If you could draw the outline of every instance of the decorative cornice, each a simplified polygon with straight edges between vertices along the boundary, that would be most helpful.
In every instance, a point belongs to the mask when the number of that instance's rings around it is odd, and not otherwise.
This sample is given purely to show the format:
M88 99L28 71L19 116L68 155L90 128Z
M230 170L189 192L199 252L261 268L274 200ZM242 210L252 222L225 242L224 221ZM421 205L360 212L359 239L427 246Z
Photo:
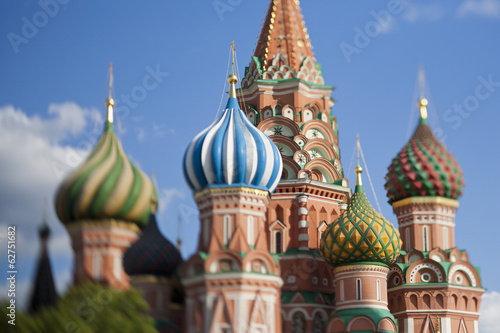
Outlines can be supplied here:
M194 194L195 202L201 198L206 196L221 195L246 194L259 196L269 198L269 192L262 190L253 188L245 187L222 187L218 188L207 188Z
M118 221L114 219L104 219L102 220L86 220L76 221L70 224L66 224L66 229L70 232L81 229L86 228L96 229L104 227L108 228L111 227L116 227L125 229L137 232L140 230L137 224L133 222L122 221L120 220Z
M356 271L379 271L387 273L389 272L389 267L385 265L381 264L377 264L367 263L365 264L360 264L342 265L334 268L334 274L341 273L339 272Z
M412 204L438 204L454 208L458 208L459 204L458 200L435 196L433 197L428 197L424 196L422 197L413 197L407 198L397 201L392 204L394 210L395 209L404 206Z

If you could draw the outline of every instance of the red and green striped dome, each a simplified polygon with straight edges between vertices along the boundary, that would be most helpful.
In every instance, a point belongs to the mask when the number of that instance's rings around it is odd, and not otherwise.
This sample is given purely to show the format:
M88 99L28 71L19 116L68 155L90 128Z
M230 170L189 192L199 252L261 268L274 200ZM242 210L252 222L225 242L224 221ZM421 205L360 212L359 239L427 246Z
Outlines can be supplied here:
M426 196L438 196L453 199L457 199L461 196L464 185L462 170L457 162L447 150L445 146L438 141L432 132L425 118L422 117L411 139L394 159L388 169L385 186L390 203L411 197Z

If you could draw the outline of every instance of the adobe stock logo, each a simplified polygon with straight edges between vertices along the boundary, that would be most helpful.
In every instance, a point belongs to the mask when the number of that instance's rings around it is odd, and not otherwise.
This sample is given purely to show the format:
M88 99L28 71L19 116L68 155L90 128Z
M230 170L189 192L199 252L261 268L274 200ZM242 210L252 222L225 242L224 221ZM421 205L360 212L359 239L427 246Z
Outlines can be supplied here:
M403 12L410 0L405 1L401 0L389 0L386 9L382 9L378 11L372 10L370 11L370 15L373 19L366 23L363 28L356 26L353 29L355 33L353 38L352 43L342 42L339 45L341 51L347 63L351 63L352 59L355 54L358 55L362 52L362 50L369 46L372 40L389 29L395 17Z
M42 10L35 12L30 21L25 15L21 19L22 22L21 35L10 31L7 36L15 53L19 53L19 46L22 44L26 44L38 34L39 30L47 25L50 18L54 18L58 14L60 6L68 4L70 0L39 0L38 4Z
M453 107L446 110L443 115L443 119L448 123L452 123L451 127L455 130L459 128L462 124L463 120L469 118L471 114L478 110L482 101L484 101L491 97L500 86L500 81L494 81L491 73L486 78L483 76L477 76L478 83L474 89L474 93L467 96L463 99L461 103L457 103L453 104Z
M224 13L228 11L231 12L244 1L242 0L214 0L212 3L213 6L218 15L221 22L224 20Z

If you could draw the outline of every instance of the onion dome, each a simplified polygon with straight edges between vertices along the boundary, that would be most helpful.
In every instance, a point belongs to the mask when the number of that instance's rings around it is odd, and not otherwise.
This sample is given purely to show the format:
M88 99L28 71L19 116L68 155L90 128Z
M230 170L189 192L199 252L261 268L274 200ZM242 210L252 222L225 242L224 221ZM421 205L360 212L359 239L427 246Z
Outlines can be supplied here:
M332 223L326 229L322 235L320 245L320 253L325 260L332 265L338 265L362 262L377 262L389 265L396 261L400 253L401 245L401 241L397 229L381 215L375 211L369 202L365 194L361 179L362 168L358 165L355 170L357 174L357 180L355 190L347 209Z
M114 102L110 95L107 101L108 114L103 133L95 148L85 162L67 177L61 184L57 192L55 203L57 215L64 225L75 221L90 220L115 219L135 223L141 227L147 224L150 214L155 212L157 199L156 191L151 181L143 172L133 165L125 153L114 132L113 125L113 108Z
M420 113L420 121L411 139L393 160L388 169L385 186L390 203L411 197L424 196L438 196L453 199L457 199L461 196L464 185L462 170L457 162L447 150L445 146L438 141L432 132L427 122L427 100L423 98L419 101Z
M159 230L155 215L151 213L149 223L138 240L129 247L125 253L123 259L124 270L129 275L152 275L169 277L175 272L182 260L179 252L174 245L163 236Z
M189 146L185 154L183 171L188 184L194 192L213 187L249 187L273 192L277 186L281 177L282 169L282 160L281 155L273 141L251 123L244 112L240 109L236 95L235 85L238 80L236 74L230 74L228 81L230 85L229 99L225 110L215 121L212 125L196 136Z

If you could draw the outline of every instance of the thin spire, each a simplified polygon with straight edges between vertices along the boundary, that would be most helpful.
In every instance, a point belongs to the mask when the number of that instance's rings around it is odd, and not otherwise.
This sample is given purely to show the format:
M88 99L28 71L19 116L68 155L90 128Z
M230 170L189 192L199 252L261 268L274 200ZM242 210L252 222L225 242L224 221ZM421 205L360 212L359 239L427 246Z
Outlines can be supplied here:
M54 306L57 302L57 295L54 282L50 260L49 258L47 242L50 235L50 229L48 225L46 217L44 212L43 222L39 228L40 246L41 248L33 283L33 288L28 305L28 311L31 313L37 313L42 307Z
M362 186L362 181L361 174L363 169L362 168L360 165L360 147L359 134L357 134L357 165L355 169L356 177L356 185Z
M428 102L426 98L424 97L425 93L425 74L424 69L422 63L419 67L418 79L419 83L419 101L418 105L420 110L420 115L421 119L427 119L428 114L427 113L427 106Z
M234 42L235 41L231 42L232 62L232 71L228 78L228 83L230 84L229 97L230 98L235 98L237 97L236 92L236 83L238 82L238 78L234 72L235 66L235 60L234 62L235 56L235 51Z
M107 120L109 123L113 123L113 111L114 101L112 97L113 74L112 64L111 62L109 65L110 74L109 77L109 85L108 98L106 102L106 105L108 109L107 112Z

